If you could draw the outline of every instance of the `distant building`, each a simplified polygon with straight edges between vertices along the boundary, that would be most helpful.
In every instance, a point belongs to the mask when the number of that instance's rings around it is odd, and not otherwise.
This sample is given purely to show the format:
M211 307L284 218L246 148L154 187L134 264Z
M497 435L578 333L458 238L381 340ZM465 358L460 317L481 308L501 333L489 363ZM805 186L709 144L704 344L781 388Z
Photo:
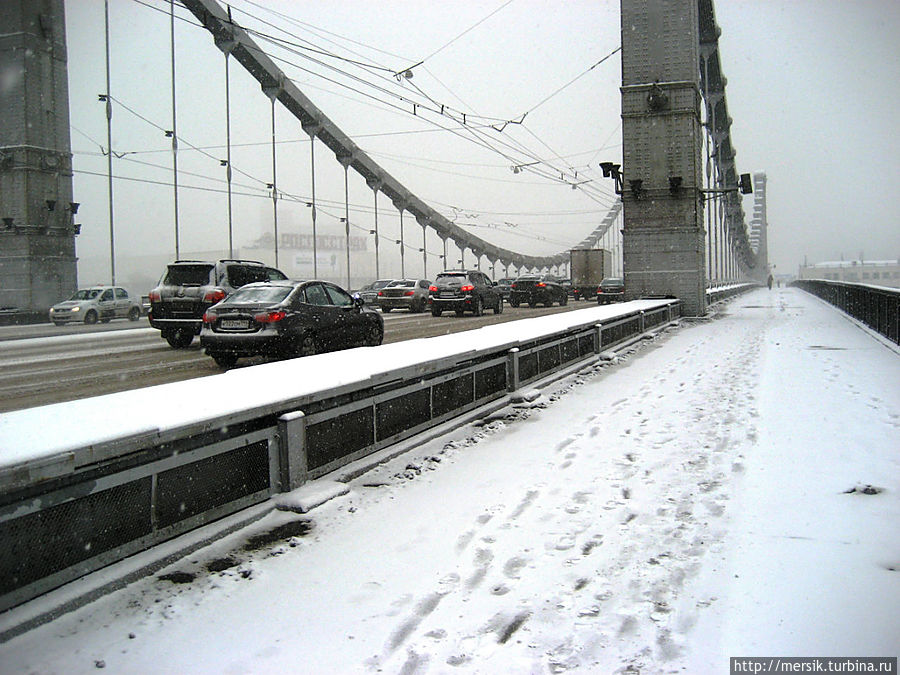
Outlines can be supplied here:
M819 279L858 283L896 288L900 288L900 260L857 260L822 262L810 265L802 265L799 269L799 279Z

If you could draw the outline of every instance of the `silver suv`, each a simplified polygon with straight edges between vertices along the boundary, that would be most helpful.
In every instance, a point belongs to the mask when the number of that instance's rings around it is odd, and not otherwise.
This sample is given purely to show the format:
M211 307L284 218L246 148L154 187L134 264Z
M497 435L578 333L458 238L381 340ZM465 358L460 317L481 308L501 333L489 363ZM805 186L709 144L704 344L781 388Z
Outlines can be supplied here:
M123 288L114 286L96 286L79 290L68 299L53 306L49 311L49 318L55 325L63 325L69 323L82 322L86 324L95 324L98 320L104 323L116 318L126 318L132 321L137 321L141 315L141 304Z
M175 349L187 348L200 331L205 310L225 298L238 288L249 283L288 279L285 274L260 262L244 260L225 259L216 261L180 260L170 264L158 285L149 294L150 307L149 318L151 326L161 331L161 336Z

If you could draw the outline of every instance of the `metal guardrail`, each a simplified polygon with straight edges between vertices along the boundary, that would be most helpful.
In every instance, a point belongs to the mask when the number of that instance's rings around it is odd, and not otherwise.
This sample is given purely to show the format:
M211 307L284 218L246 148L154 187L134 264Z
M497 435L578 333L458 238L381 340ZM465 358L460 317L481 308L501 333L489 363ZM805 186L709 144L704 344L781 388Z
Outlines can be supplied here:
M651 307L573 326L561 332L469 351L369 377L273 405L229 415L224 428L220 420L199 422L164 431L138 431L126 437L95 442L72 450L0 469L0 598L0 611L6 610L125 557L287 491L349 463L491 403L500 404L509 393L579 367L612 347L681 316L681 302L663 299Z
M710 305L730 298L758 287L760 284L752 283L740 282L737 283L713 287L707 289L707 304Z
M861 284L821 280L794 280L790 285L808 292L837 307L849 315L895 343L900 345L900 289L868 286Z

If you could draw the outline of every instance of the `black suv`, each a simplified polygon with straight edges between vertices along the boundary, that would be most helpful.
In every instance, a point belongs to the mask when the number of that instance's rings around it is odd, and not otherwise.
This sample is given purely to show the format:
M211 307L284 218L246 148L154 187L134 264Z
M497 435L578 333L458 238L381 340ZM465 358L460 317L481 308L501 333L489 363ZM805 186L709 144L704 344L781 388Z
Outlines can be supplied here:
M509 302L512 307L517 307L521 304L526 303L532 307L541 304L550 307L554 302L558 302L560 306L566 305L568 301L568 290L554 277L546 275L523 275L516 279L511 288Z
M158 285L149 294L150 307L149 316L150 325L160 330L162 335L174 349L186 348L200 332L203 316L206 309L224 299L236 289L248 283L288 279L281 271L255 261L224 259L215 261L180 260L170 264Z
M445 310L454 310L459 317L466 311L472 311L475 316L482 316L485 309L493 309L496 315L503 312L503 298L491 280L482 272L475 270L461 271L446 271L438 274L434 282L429 288L429 300L433 316L438 317Z

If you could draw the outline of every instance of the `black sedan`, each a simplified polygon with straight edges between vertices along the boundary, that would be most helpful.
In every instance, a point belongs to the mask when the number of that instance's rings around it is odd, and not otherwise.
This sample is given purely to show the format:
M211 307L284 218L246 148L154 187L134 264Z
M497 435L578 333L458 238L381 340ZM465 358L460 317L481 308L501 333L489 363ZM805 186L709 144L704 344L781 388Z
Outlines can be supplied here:
M511 286L511 291L508 303L515 308L526 302L531 307L541 304L551 306L554 302L558 302L560 306L566 305L568 301L568 291L555 277L544 275L526 275L518 277Z
M337 286L323 281L275 281L249 284L240 288L227 298L208 309L204 315L200 338L201 347L222 367L232 367L239 357L262 355L280 357L303 356L357 346L375 346L382 343L384 331L382 316Z
M625 285L622 278L607 277L603 279L597 290L597 298L598 304L606 304L614 302L619 302L624 300L625 290Z

